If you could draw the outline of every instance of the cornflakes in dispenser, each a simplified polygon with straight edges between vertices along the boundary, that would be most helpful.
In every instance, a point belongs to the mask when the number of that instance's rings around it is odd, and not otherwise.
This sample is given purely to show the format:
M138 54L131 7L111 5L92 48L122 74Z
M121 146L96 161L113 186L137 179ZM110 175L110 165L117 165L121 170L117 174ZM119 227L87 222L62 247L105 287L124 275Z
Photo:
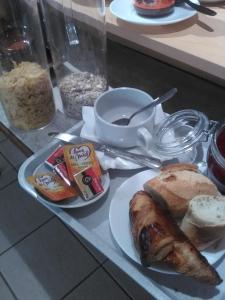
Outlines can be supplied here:
M100 177L101 175L101 169L97 158L95 153L94 146L90 143L82 143L84 144L68 145L64 146L64 157L66 164L69 176L69 178L72 182L74 179L74 175L86 168L88 167L92 167L96 175L96 176Z
M77 190L73 187L68 186L59 176L55 174L50 172L45 172L47 173L43 173L32 176L27 177L28 182L34 186L39 192L51 200L56 202L65 199L77 196L79 194Z

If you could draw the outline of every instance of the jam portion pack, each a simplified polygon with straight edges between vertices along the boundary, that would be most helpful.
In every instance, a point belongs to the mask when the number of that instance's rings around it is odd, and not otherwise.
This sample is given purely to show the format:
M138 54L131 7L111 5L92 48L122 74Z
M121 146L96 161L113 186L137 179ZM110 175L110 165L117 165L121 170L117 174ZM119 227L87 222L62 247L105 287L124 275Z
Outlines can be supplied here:
M53 168L58 164L64 162L64 155L63 150L64 152L63 147L64 149L63 145L59 145L49 156L45 161L45 163L51 167L52 168Z
M48 157L45 161L46 166L47 166L53 171L28 177L28 181L42 194L52 201L58 201L72 197L78 196L80 193L84 200L89 200L93 198L104 191L101 181L101 169L95 153L94 146L90 143L82 143L84 144L66 145L59 145Z
M91 199L102 192L103 192L103 188L101 182L100 177L98 177L95 173L93 168L91 167L89 167L74 175L74 179L78 187L81 192L83 197L85 200L89 200Z
M49 157L45 160L45 164L49 166L52 170L53 168L53 172L57 174L64 180L66 184L71 185L68 174L66 165L64 159L64 146L60 145L56 148L56 150L51 153Z

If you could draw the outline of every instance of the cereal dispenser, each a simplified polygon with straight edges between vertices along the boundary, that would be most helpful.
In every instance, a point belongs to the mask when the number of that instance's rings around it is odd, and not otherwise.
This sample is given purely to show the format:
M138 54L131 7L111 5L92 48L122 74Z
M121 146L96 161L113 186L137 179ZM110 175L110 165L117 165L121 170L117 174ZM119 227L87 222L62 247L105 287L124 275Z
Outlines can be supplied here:
M92 106L98 96L108 88L107 83L107 76L105 59L106 53L105 13L105 1L101 0L59 0L55 1L49 0L42 0L42 7L46 25L47 35L53 59L53 66L55 71L57 84L59 88L65 113L69 116L76 119L81 119L82 115L82 106Z
M27 131L33 129L41 128L48 124L53 119L55 112L51 83L48 70L48 66L46 56L46 50L43 40L38 11L37 0L1 0L0 28L0 98L3 108L11 126Z

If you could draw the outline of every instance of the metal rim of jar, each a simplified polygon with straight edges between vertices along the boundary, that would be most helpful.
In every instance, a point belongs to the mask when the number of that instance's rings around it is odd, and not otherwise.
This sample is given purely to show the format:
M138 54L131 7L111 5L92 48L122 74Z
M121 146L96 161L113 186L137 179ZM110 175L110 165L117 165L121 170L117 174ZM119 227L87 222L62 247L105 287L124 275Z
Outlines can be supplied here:
M219 122L216 127L214 133L212 137L212 139L210 147L212 154L214 158L217 162L218 163L224 167L225 167L225 159L221 154L218 148L217 143L217 139L222 130L225 129L225 120L224 120L220 122Z

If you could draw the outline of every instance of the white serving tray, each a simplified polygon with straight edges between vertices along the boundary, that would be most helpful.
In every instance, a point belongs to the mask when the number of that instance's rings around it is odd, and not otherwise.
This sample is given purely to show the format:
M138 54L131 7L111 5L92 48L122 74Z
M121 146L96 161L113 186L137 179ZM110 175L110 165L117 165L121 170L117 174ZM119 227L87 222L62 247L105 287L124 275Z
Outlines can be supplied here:
M27 183L26 178L34 173L35 169L41 164L56 147L60 142L54 140L41 150L37 152L25 161L20 168L18 175L18 179L21 187L25 190L62 220L65 224L69 226L95 247L112 261L132 278L150 294L157 299L164 300L171 299L175 300L204 299L214 299L218 300L225 299L225 282L217 287L211 287L180 275L171 275L159 273L143 267L131 260L122 251L114 240L110 231L109 218L109 209L112 197L119 186L128 178L141 171L139 170L110 170L110 178L111 178L109 191L103 196L102 200L85 207L73 209L64 209L52 206L43 201L33 188ZM221 277L225 279L225 263L223 258L217 263L216 267ZM69 131L73 134L73 128Z

